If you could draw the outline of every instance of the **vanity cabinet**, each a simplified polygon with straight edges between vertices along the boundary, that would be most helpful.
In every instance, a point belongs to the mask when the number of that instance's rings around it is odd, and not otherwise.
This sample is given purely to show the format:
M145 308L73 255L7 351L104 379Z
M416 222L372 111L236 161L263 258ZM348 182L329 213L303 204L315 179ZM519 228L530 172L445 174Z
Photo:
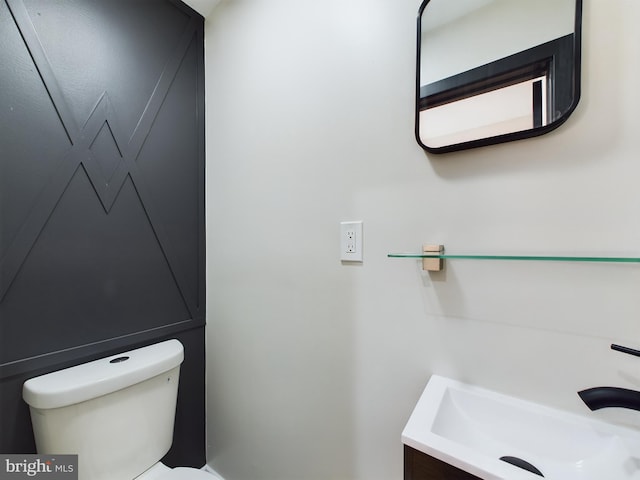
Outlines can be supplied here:
M450 465L431 456L405 445L404 446L404 480L483 480L478 477Z

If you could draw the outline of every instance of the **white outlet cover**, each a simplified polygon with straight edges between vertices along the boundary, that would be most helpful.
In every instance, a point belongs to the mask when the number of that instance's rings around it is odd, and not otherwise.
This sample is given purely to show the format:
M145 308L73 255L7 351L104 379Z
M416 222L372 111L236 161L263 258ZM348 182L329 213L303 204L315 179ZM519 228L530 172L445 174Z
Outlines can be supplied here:
M351 221L349 222L341 222L340 227L340 260L346 262L363 262L363 221Z

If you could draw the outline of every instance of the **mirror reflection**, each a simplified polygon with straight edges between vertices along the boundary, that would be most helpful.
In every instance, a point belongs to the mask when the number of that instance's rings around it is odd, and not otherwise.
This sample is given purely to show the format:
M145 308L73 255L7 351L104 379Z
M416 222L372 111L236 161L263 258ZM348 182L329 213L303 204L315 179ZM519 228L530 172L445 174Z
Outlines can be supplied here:
M540 135L554 129L566 120L577 104L579 95L581 0L424 0L419 10L416 121L416 137L421 146L431 152L439 153Z

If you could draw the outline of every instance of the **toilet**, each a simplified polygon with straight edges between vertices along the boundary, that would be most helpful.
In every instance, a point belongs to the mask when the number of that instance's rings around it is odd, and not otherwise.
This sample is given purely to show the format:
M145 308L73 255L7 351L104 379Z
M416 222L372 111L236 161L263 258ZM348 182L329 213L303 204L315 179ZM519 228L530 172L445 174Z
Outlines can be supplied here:
M29 406L37 450L41 454L78 454L78 480L215 480L219 477L195 468L170 468L159 462L171 447L172 442L180 367L184 357L183 345L174 339L65 369L27 380L23 386L23 398Z

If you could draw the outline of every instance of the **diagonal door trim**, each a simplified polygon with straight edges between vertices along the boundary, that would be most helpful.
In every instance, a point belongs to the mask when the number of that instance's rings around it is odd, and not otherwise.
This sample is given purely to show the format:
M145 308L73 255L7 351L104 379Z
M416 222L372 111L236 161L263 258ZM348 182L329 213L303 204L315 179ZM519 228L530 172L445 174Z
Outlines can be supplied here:
M79 128L70 110L47 57L42 44L29 15L24 4L23 0L6 0L7 5L21 36L24 43L31 57L46 90L51 100L64 129L71 143L76 144L79 133Z
M85 136L85 129L93 125L92 117L100 107L105 109L101 117L108 121L119 147L124 144L113 109L109 107L108 97L103 94L83 128L79 130L55 76L52 68L22 0L6 0L10 12L68 137L73 146L56 162L59 166L38 197L36 203L0 262L0 302L4 298L81 162L86 165L91 163L89 147L96 136ZM124 149L122 163L127 169L119 173L120 186L110 185L111 194L103 200L98 190L96 191L107 212L128 175L131 179L176 284L192 318L197 318L198 304L188 286L185 273L176 250L161 223L148 188L136 164L136 160L170 89L188 49L197 33L197 21L192 16L160 76L134 131ZM96 178L91 178L95 190Z

